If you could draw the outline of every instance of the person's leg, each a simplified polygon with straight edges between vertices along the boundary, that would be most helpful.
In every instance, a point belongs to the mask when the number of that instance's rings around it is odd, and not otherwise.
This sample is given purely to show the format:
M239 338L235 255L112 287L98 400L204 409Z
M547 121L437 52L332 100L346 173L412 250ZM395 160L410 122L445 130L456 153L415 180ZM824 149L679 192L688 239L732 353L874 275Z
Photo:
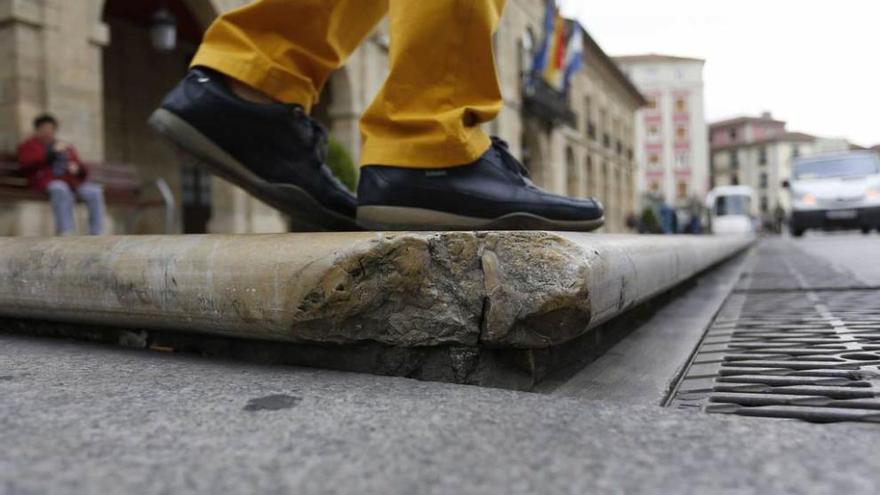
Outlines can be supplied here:
M75 198L72 191L66 182L59 180L54 180L48 183L47 191L49 195L54 217L57 235L71 235L75 233L75 225L74 214Z
M77 193L87 205L89 221L89 235L100 235L104 233L105 204L103 192L103 188L99 185L91 182L86 182L78 188Z
M153 127L170 139L195 162L238 185L265 202L289 215L299 228L342 230L358 228L355 222L356 199L326 168L326 131L307 115L332 71L340 67L355 48L374 28L387 11L387 0L260 0L223 15L210 27L194 60L191 72L166 98L150 120Z
M317 100L323 86L333 71L341 67L351 53L373 29L388 10L388 0L259 0L246 6L224 14L211 25L191 65L208 67L235 79L280 102L301 104L307 112Z
M391 0L389 13L392 44L390 48L390 73L383 87L361 119L361 128L364 139L361 163L365 165L377 164L419 168L464 165L476 160L490 147L490 139L479 126L494 119L502 107L502 97L496 73L492 43L492 36L499 22L506 0L437 0L427 1Z
M527 171L511 154L502 140L488 138L479 125L494 119L503 105L494 63L492 37L503 10L505 0L434 0L428 1L390 0L391 41L390 74L383 88L362 119L361 125L364 142L358 197L358 221L363 226L374 229L543 229L591 230L603 225L603 208L596 200L580 200L551 194L534 186L527 177Z

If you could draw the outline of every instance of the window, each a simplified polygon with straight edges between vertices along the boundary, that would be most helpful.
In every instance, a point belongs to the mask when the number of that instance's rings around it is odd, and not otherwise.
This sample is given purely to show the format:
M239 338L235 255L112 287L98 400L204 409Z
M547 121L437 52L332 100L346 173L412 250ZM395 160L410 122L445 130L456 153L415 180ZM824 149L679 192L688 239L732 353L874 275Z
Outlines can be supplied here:
M688 131L687 126L683 125L677 125L675 133L676 139L680 141L687 140L688 136Z
M736 150L731 150L730 153L730 160L729 160L731 168L735 169L739 167L739 163L738 154Z
M647 134L649 141L655 142L660 140L661 137L660 132L660 127L655 124L650 124L647 129Z
M792 152L792 158L798 158L800 155L800 147L797 145L793 145Z
M732 142L736 142L738 138L738 133L736 128L730 128L728 132L729 141Z
M685 97L680 96L675 99L675 112L679 113L683 113L687 112L687 102Z
M750 208L750 196L746 195L723 195L716 198L714 206L715 216L744 215L748 215Z
M656 166L660 163L660 157L658 153L651 153L648 158L649 164Z
M688 196L688 185L686 181L679 181L677 184L676 195L678 199L686 199Z
M768 186L768 175L766 172L762 172L759 177L759 187L765 190Z
M677 153L675 156L675 164L676 168L681 169L687 169L689 165L689 153Z
M584 108L586 124L586 128L588 137L593 138L596 136L595 125L592 118L592 100L590 96L586 96L584 102Z
M880 173L880 160L870 155L830 155L817 157L797 164L794 169L794 177L799 180L807 180L823 178L834 178L868 176Z
M768 197L764 196L760 196L760 208L762 213L767 213L769 210L769 204Z
M766 147L763 147L759 148L759 164L762 165L766 165L767 163L767 151Z
M647 102L647 108L650 110L657 110L659 105L658 101L657 96L649 96L646 98Z

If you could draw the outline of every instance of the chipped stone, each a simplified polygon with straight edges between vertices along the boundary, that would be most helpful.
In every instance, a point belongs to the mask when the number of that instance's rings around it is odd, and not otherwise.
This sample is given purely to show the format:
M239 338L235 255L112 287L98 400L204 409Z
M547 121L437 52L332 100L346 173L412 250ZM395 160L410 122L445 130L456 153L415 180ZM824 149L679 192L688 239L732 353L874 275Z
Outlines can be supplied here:
M456 346L461 349L480 347L544 348L567 342L662 291L667 290L750 245L750 238L621 236L539 232L448 232L440 233L331 233L311 234L39 238L0 238L0 316L151 329L178 330L299 343L342 344L376 343L402 347ZM457 350L455 367L468 374L473 354Z

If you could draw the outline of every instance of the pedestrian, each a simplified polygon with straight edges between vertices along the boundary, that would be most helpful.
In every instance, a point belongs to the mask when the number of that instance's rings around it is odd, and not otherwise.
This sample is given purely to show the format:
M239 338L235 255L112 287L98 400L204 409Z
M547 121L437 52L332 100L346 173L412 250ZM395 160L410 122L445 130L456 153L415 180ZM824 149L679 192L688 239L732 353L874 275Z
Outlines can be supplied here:
M786 213L784 209L781 205L777 204L774 210L774 229L777 234L782 234L786 218Z
M599 201L554 195L536 187L502 140L486 135L481 126L495 118L503 104L493 58L492 39L506 0L285 0L260 0L221 16L210 26L185 78L162 102L150 123L193 159L282 211L315 228L341 230L363 227L374 229L538 229L593 230L603 224L603 209ZM390 68L384 86L361 118L362 147L360 180L356 198L332 174L325 165L326 132L309 114L327 80L387 13L390 19Z
M105 203L102 187L87 180L89 171L72 145L56 138L60 122L51 114L42 114L33 120L33 135L19 145L17 156L18 162L32 189L48 193L52 208L57 235L71 235L75 233L74 207L77 196L85 202L88 210L89 234L99 235L104 232Z

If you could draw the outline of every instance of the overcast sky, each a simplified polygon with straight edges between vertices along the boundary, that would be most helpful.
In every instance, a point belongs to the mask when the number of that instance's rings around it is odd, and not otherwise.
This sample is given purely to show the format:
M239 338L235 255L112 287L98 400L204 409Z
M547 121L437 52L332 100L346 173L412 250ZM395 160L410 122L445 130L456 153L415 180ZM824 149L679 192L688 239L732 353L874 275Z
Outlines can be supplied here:
M756 115L767 109L777 118L788 121L789 130L811 133L827 137L844 137L859 145L874 145L880 142L880 0L739 0L732 2L709 0L560 0L564 14L579 20L609 55L633 54L650 52L703 58L707 61L704 74L707 117L710 121L747 114Z

